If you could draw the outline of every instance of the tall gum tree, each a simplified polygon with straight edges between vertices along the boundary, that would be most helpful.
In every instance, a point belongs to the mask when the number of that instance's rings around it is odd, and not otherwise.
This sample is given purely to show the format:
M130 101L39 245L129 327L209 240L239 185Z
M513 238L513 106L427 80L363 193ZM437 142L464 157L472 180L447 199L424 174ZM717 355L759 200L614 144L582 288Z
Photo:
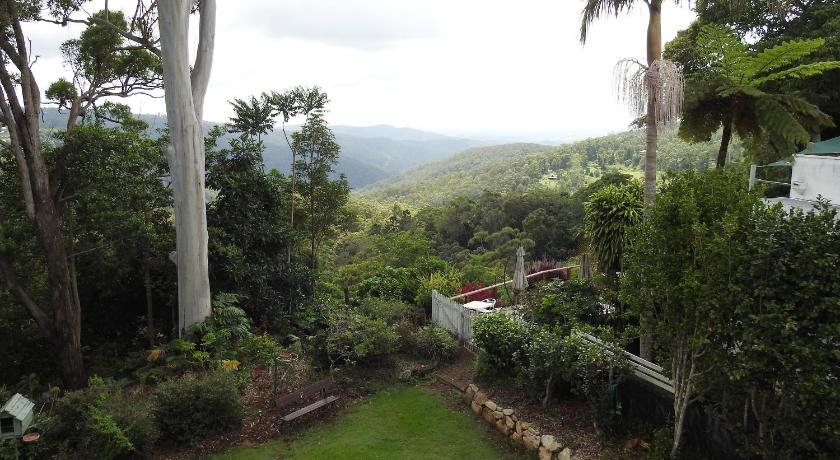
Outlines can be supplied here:
M185 0L162 0L157 3L167 116L171 142L164 150L170 168L175 204L179 323L179 332L205 319L211 312L208 266L208 240L205 197L205 149L201 124L204 100L208 86L212 66L215 36L216 0L200 0L199 5L199 41L195 63L191 70L189 56L189 20L192 2Z
M113 29L126 39L161 57L170 144L163 150L169 166L173 190L176 233L176 258L178 285L178 333L208 317L211 311L208 269L208 240L204 186L205 180L205 150L201 126L204 100L208 86L213 60L217 4L215 0L138 0L128 31L120 27L107 15L93 15L80 19L71 16L81 10L80 2L70 2L59 22L63 24L70 22L101 25ZM189 57L189 20L192 12L199 12L199 39L195 62L191 64ZM155 37L154 29L155 23L160 37Z

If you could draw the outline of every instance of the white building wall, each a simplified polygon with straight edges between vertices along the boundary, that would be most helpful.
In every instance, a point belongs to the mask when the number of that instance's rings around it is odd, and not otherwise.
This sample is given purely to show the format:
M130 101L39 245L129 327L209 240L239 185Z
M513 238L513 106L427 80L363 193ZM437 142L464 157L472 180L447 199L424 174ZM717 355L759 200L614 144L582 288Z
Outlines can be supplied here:
M835 205L840 204L840 157L809 155L796 155L792 171L790 195L791 199L814 200L820 195Z

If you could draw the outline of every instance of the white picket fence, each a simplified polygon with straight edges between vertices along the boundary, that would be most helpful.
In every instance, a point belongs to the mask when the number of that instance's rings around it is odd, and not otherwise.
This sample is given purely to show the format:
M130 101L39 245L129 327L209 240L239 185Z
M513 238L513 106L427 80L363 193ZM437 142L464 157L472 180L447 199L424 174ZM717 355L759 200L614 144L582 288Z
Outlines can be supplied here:
M477 313L471 310L464 309L463 305L433 290L432 295L432 322L446 329L452 333L469 349L475 352L480 351L472 339L472 323ZM627 360L631 371L634 375L644 381L670 393L674 394L673 381L665 375L662 367L624 350L620 350ZM609 346L596 337L589 334L573 330L573 333L593 345L606 348Z
M648 383L668 392L673 395L674 391L673 381L663 374L664 369L660 366L644 359L625 350L619 350L628 361L628 364L633 375ZM596 346L612 350L609 346L599 339L589 334L577 331L572 331L573 334Z
M463 305L443 295L436 291L432 291L432 321L436 324L448 330L452 333L469 349L473 351L478 351L472 340L472 321L476 314L475 311L463 309Z

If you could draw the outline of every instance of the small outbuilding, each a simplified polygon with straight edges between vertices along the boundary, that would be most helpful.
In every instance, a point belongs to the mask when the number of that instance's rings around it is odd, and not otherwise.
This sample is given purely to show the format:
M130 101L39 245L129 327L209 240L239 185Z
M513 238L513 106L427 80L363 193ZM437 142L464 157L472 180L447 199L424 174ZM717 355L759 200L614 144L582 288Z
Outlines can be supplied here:
M762 166L752 165L750 173L750 188L760 182L790 186L790 191L787 197L769 198L764 201L771 203L781 203L785 209L797 208L807 212L814 210L819 198L828 200L833 207L840 207L840 136L826 141L810 143L808 148L795 155L792 163L785 161L780 161ZM759 179L755 176L758 168L792 167L790 184Z
M8 439L16 439L22 437L27 428L32 424L34 416L34 403L19 394L16 394L0 408L0 441L4 441Z

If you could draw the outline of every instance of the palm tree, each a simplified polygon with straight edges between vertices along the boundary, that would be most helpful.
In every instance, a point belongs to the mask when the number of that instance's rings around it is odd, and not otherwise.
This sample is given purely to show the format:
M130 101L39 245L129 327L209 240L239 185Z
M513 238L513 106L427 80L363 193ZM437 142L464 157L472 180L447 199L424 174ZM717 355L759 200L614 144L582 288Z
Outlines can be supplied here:
M646 64L630 59L620 61L617 66L616 77L622 96L638 114L645 116L646 138L644 196L646 205L650 205L654 198L656 182L657 124L678 117L682 99L682 78L678 68L669 62L662 59L661 12L663 0L588 0L582 12L580 35L581 43L585 44L589 28L594 21L604 16L617 15L628 12L639 3L644 3L648 7L649 17L647 32L647 60Z
M647 32L647 64L631 59L626 59L619 62L616 67L616 79L620 95L639 116L645 115L646 145L644 171L644 197L647 208L653 203L656 186L657 125L671 120L679 116L682 104L683 88L683 78L679 68L669 61L662 60L661 13L663 0L588 0L582 12L580 35L581 43L585 44L590 26L594 21L604 16L612 15L617 16L624 12L628 12L641 1L648 7L649 17ZM646 359L652 359L652 338L645 333L640 340L640 356ZM677 4L681 0L674 0Z

